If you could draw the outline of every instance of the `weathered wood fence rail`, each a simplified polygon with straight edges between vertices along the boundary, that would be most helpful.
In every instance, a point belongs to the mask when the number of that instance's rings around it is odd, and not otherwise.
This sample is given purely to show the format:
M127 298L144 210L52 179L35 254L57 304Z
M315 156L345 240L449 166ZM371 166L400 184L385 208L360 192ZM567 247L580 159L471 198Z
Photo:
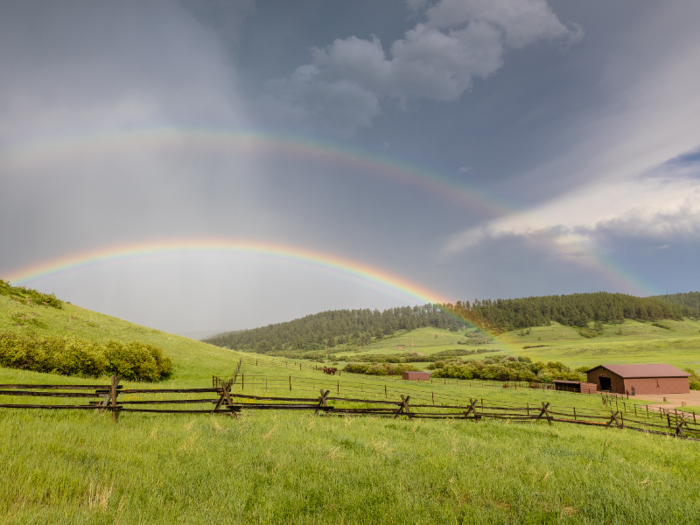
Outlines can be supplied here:
M543 401L540 405L513 406L476 398L464 399L449 403L422 402L411 395L401 394L391 399L372 399L331 395L331 389L322 388L316 391L321 394L313 397L298 397L264 396L232 392L233 381L222 382L218 387L204 388L123 388L118 378L113 376L109 385L0 385L0 401L14 401L0 403L0 408L17 409L55 409L94 410L100 412L110 412L114 421L123 413L201 414L225 414L236 417L244 410L300 410L329 415L368 415L376 417L419 419L460 419L478 421L485 419L507 420L511 422L532 422L565 423L596 426L604 428L622 428L654 434L671 435L700 441L700 426L695 418L683 413L667 413L658 418L656 414L625 414L616 407L600 410L571 407L555 407ZM55 403L23 403L27 397L32 398L55 399ZM208 408L192 409L182 406L190 404L210 405Z

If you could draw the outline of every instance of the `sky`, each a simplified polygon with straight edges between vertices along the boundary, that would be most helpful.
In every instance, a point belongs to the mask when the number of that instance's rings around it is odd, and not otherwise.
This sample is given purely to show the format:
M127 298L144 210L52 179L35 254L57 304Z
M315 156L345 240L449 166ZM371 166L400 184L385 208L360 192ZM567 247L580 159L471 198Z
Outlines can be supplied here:
M331 309L396 307L440 300L473 300L603 291L648 295L700 290L700 42L698 2L635 0L382 0L133 0L8 0L0 3L0 278L51 293L80 306L167 331L192 335L257 327Z

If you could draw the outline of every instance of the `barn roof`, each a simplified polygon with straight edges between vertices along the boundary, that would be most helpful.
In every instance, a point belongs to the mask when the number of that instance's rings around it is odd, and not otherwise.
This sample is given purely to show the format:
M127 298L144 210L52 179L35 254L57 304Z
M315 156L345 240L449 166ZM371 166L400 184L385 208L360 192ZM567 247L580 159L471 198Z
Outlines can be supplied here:
M625 365L600 365L586 372L590 372L601 367L610 371L623 378L638 378L661 377L689 377L690 374L668 364L629 364Z

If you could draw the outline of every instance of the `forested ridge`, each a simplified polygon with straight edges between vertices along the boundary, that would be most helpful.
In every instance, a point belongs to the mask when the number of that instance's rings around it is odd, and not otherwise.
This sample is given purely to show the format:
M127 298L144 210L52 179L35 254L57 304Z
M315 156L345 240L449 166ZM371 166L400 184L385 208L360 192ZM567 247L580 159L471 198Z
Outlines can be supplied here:
M263 353L288 350L300 350L313 351L341 345L361 346L401 330L411 331L418 328L429 327L443 328L456 331L464 326L456 318L439 305L426 305L422 306L393 308L383 311L366 309L356 310L338 310L322 312L291 321L243 331L225 333L204 340L214 345Z
M700 292L689 292L687 293L680 293L655 296L657 298L661 300L672 304L677 307L679 307L681 312L684 317L696 318L700 317Z
M326 311L291 321L248 330L225 333L206 339L207 343L239 350L283 354L290 351L320 352L337 346L352 347L363 346L401 330L410 331L418 328L433 327L456 331L466 329L465 336L471 342L485 341L486 333L502 333L514 330L549 325L553 321L561 324L580 328L583 334L590 329L590 323L603 324L620 323L627 319L648 321L700 316L700 292L649 297L639 297L615 293L599 292L594 293L546 296L511 299L460 301L455 304L430 304L421 306L392 308L384 311L366 309Z
M552 320L564 325L587 329L591 322L608 323L620 323L626 319L649 320L674 319L679 320L685 317L694 317L698 315L698 308L694 309L686 303L693 303L685 296L700 295L696 292L669 296L641 297L615 293L599 292L581 294L545 296L502 300L476 300L472 303L466 302L457 302L452 308L457 314L490 331L500 333L518 329L548 325Z

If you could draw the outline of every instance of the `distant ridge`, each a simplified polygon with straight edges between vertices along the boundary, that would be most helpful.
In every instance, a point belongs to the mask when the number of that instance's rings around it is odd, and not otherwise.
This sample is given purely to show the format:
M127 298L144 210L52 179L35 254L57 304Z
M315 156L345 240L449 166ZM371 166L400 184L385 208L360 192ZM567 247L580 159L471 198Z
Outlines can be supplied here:
M364 345L400 330L410 331L418 328L433 327L455 331L467 328L467 337L483 338L488 333L496 334L539 326L546 326L554 322L586 330L590 328L589 323L618 324L627 319L650 321L669 319L674 320L700 315L700 292L652 297L638 297L619 293L597 292L577 294L544 296L510 299L460 301L455 304L430 304L422 306L393 308L381 312L377 310L337 310L318 313L291 321L253 329L219 334L205 340L211 344L240 350L264 353L291 351L323 351L341 345Z

